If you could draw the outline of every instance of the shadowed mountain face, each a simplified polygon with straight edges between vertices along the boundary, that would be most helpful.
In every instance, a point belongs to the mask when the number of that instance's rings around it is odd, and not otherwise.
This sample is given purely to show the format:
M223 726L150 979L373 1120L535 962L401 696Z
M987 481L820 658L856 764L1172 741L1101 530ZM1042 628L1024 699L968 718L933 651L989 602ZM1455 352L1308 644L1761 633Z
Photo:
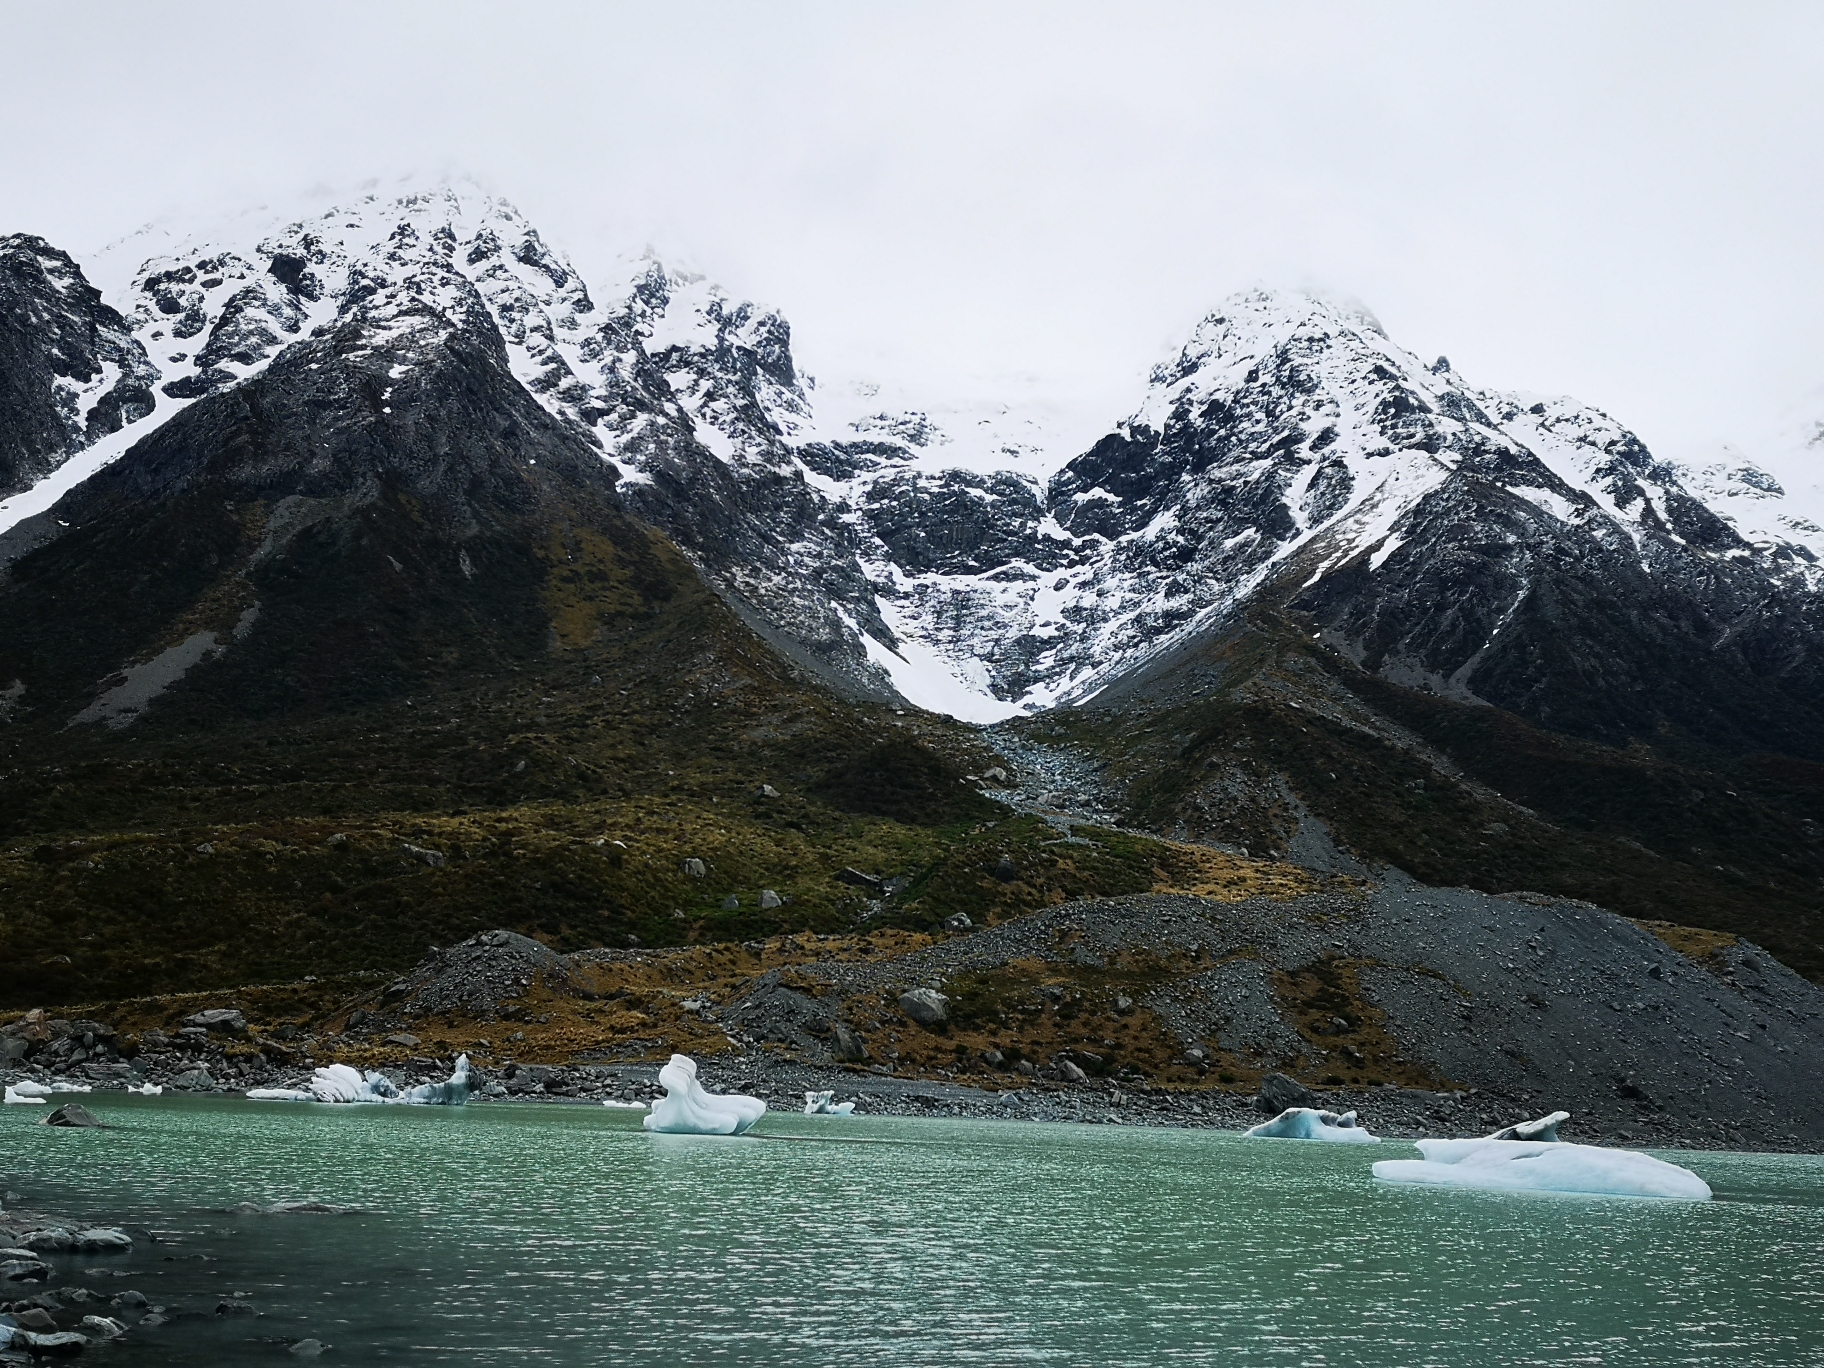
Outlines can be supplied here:
M121 315L106 305L69 256L36 236L13 234L0 237L0 498L20 492L61 466L70 456L151 412L156 402L151 387L158 374Z
M452 330L432 315L405 315L386 346L351 324L295 345L258 377L193 405L58 504L62 536L14 561L0 604L0 671L10 683L16 721L126 727L161 698L196 721L226 715L281 719L401 698L456 673L537 657L557 638L579 645L648 619L695 577L665 542L618 510L611 470L589 444L542 409L511 376L503 353L482 330Z

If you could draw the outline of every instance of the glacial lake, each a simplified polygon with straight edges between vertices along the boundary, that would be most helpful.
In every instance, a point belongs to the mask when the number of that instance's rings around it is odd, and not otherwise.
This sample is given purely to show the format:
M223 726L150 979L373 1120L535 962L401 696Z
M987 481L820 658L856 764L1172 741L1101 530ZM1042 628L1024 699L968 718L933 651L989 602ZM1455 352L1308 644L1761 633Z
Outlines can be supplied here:
M1340 1365L1783 1365L1824 1361L1824 1158L1667 1152L1708 1180L1719 1199L1707 1204L1397 1189L1371 1178L1373 1159L1414 1155L1410 1145L1338 1146L1114 1126L768 1115L750 1138L654 1137L640 1131L640 1114L597 1107L474 1105L464 1109L253 1104L237 1098L134 1098L98 1093L83 1099L110 1131L41 1128L39 1107L0 1111L0 1174L28 1207L148 1226L176 1240L80 1263L129 1275L57 1279L207 1313L225 1296L252 1302L258 1316L183 1318L86 1355L84 1361L130 1364L290 1364L289 1343L312 1336L333 1347L317 1363L781 1364ZM361 1209L349 1215L230 1215L227 1207L310 1199Z

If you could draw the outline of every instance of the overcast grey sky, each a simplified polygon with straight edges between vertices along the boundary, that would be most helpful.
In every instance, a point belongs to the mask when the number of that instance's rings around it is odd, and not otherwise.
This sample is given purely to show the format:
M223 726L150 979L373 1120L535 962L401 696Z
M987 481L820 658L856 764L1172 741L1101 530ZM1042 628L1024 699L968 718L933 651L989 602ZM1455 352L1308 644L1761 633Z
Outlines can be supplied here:
M1371 306L1397 341L1492 387L1572 392L1611 411L1665 451L1712 436L1750 440L1824 385L1824 5L1680 4L798 4L4 3L0 230L37 231L80 255L155 217L343 191L372 176L467 174L512 199L594 279L615 255L651 243L786 313L812 370L902 375L931 387L1120 417L1140 376L1229 292L1263 282L1349 293Z

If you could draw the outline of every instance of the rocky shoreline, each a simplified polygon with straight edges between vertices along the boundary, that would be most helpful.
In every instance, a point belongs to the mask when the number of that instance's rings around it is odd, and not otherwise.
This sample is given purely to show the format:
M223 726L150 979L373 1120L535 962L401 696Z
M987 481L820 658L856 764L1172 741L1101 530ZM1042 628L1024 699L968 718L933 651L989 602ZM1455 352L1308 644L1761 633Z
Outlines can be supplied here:
M67 1280L96 1271L93 1259L130 1253L137 1244L151 1244L152 1234L140 1226L98 1226L54 1214L31 1211L17 1206L18 1195L8 1191L0 1211L0 1363L20 1363L79 1354L88 1347L118 1339L137 1327L153 1328L171 1320L168 1310L132 1288L112 1293Z
M1573 1115L1565 1138L1624 1146L1774 1152L1824 1152L1824 993L1746 941L1624 919L1572 900L1428 888L1391 878L1310 895L1226 902L1171 894L1087 900L933 938L893 931L660 950L586 950L567 956L511 931L486 932L432 954L411 973L348 998L273 1006L249 994L121 1006L121 1023L29 1013L0 1028L0 1081L73 1089L230 1093L305 1085L314 1066L334 1062L385 1071L401 1089L446 1078L453 1055L469 1054L480 1101L650 1102L659 1065L673 1050L697 1057L705 1083L797 1111L807 1091L831 1091L863 1113L1243 1129L1261 1119L1252 1100L1270 1073L1290 1074L1320 1108L1358 1112L1365 1127L1387 1137L1474 1135L1562 1108Z
M1035 1079L1018 1088L983 1087L959 1081L900 1077L876 1068L795 1063L766 1052L709 1057L700 1061L702 1080L712 1091L743 1092L766 1100L773 1111L798 1112L805 1092L827 1090L857 1103L857 1115L1125 1125L1242 1131L1282 1109L1251 1094L1215 1088L1158 1087L1148 1083L1072 1083ZM1506 1094L1481 1088L1441 1092L1386 1086L1312 1089L1294 1104L1357 1112L1367 1130L1388 1139L1482 1134L1555 1108L1551 1096ZM598 1105L604 1103L649 1103L664 1094L657 1084L658 1062L606 1065L509 1064L497 1070L476 1070L476 1104ZM1722 1121L1689 1124L1574 1111L1564 1137L1586 1143L1658 1148L1776 1153L1821 1153L1818 1147L1755 1134ZM185 1056L127 1074L173 1095L240 1095L247 1087L304 1087L309 1074L278 1067L240 1074L232 1086L198 1077L209 1074L208 1061ZM436 1081L447 1073L447 1063L417 1057L396 1060L382 1067L401 1087ZM139 1086L111 1078L86 1083L97 1092L136 1091ZM0 1073L0 1081L54 1081L42 1070Z

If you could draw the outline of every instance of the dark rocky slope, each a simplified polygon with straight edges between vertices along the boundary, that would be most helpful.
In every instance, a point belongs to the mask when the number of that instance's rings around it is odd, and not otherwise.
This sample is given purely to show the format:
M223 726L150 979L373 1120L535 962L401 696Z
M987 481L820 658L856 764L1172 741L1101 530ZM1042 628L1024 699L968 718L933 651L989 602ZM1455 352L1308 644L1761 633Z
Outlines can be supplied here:
M151 413L157 402L151 388L159 374L119 313L105 303L68 254L29 234L0 235L0 498L17 493L57 468L74 453Z
M94 1007L105 1022L27 1018L0 1031L15 1072L111 1084L143 1078L201 1091L296 1082L308 1060L390 1066L404 1080L430 1078L459 1050L480 1066L484 1096L546 1100L652 1096L655 1066L674 1048L701 1058L706 1077L796 1106L801 1088L833 1088L870 1111L1238 1127L1263 1119L1254 1098L1270 1072L1285 1071L1332 1109L1354 1109L1379 1134L1475 1134L1555 1109L1573 1113L1565 1138L1637 1145L1796 1150L1824 1146L1824 1101L1814 1063L1824 1046L1824 993L1745 941L1621 919L1584 903L1424 888L1398 878L1297 896L1222 900L1159 895L1073 902L936 939L899 934L778 938L727 947L583 952L566 957L504 930L479 934L350 999L344 987L306 985ZM915 988L938 992L942 1019L915 1018L902 996Z

